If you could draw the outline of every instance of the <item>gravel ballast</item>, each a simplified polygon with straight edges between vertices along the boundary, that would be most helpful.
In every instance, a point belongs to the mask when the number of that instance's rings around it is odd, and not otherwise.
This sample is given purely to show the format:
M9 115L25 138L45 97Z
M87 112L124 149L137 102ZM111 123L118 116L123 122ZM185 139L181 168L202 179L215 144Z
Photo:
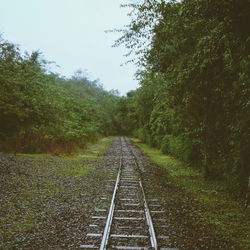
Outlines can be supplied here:
M114 139L103 155L99 157L68 158L49 156L16 156L0 153L0 186L1 190L0 199L1 204L0 217L0 249L78 249L83 242L83 236L86 232L92 214L105 190L106 180L110 173L110 170L119 157L119 152L118 138ZM169 248L190 249L235 249L229 240L215 237L208 225L201 224L195 215L202 210L202 207L189 197L187 193L173 184L168 182L167 173L153 163L138 148L132 147L141 169L141 173L147 196L151 198L158 197L165 212L162 216L168 217L168 224Z

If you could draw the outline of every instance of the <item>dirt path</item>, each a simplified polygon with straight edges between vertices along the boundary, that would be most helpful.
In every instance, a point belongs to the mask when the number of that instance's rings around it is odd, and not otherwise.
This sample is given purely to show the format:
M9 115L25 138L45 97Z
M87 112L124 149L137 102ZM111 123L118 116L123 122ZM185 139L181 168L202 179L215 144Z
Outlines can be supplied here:
M57 157L16 157L0 154L1 181L1 189L0 200L1 204L0 219L0 249L78 249L84 242L84 237L89 229L88 225L92 223L91 217L95 214L94 208L103 206L101 198L111 191L106 181L110 175L119 166L120 153L119 138L114 138L101 159L81 159L69 160ZM142 179L147 199L158 199L164 214L153 216L153 220L164 219L164 227L156 229L156 233L168 235L167 248L190 249L235 249L227 239L218 239L213 236L213 228L202 224L196 220L195 213L202 211L202 207L189 197L185 192L168 181L167 174L163 169L156 166L137 148L130 145L136 157L141 170ZM74 176L58 174L58 169L82 165L87 166L91 170L86 176ZM110 202L106 202L107 207Z

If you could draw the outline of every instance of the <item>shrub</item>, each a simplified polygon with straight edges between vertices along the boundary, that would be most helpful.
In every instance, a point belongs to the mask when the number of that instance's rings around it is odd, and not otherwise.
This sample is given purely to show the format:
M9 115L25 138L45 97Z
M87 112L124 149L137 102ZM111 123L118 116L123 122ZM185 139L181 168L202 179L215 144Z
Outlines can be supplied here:
M170 154L182 160L187 161L191 152L190 148L187 142L182 136L166 135L165 135L162 140L161 145L161 151L166 154Z

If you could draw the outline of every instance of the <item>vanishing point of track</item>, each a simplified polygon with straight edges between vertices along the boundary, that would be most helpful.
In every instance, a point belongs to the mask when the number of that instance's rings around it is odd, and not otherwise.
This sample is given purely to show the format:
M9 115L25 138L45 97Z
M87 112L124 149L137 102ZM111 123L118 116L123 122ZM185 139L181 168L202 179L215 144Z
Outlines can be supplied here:
M96 208L95 210L96 214L92 218L92 222L89 226L90 230L87 234L85 244L81 245L80 248L85 249L129 249L133 250L148 249L168 249L158 245L158 238L169 238L166 236L156 235L154 225L151 214L159 214L165 212L160 210L149 210L160 207L160 205L154 203L158 199L146 199L146 195L143 186L140 167L137 161L137 158L128 142L126 138L120 137L116 144L119 148L119 157L117 160L117 167L113 169L112 173L107 181L106 187L112 188L112 195L110 192L110 197L102 197L103 200L110 204L108 209L106 208ZM148 201L152 203L148 206Z

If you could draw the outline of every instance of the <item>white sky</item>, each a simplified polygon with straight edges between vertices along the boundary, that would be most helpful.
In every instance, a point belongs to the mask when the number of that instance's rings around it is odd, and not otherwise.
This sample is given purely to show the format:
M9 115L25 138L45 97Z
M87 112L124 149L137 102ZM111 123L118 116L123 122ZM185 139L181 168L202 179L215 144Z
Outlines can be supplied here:
M67 77L71 76L77 69L87 69L92 80L99 78L105 89L117 89L123 94L132 89L137 88L137 83L134 79L133 75L136 69L134 65L130 64L120 67L128 59L122 56L128 52L124 47L116 48L111 48L114 42L121 34L117 33L106 33L103 31L118 28L122 28L131 21L127 15L128 9L120 8L120 4L127 2L124 0L0 0L0 31L3 35L3 38L9 41L20 45L22 50L30 52L34 50L40 50L44 55L45 59L56 62L60 67L53 70Z

